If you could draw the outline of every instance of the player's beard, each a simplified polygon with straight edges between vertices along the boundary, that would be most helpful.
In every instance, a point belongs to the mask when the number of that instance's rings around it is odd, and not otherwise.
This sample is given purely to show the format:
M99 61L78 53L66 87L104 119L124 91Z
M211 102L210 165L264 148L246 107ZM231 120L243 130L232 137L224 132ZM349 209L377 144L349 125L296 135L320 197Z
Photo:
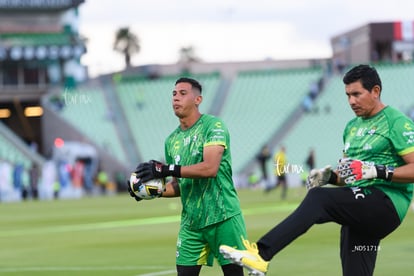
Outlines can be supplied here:
M181 119L185 117L182 111L182 109L174 109L174 113L177 117Z

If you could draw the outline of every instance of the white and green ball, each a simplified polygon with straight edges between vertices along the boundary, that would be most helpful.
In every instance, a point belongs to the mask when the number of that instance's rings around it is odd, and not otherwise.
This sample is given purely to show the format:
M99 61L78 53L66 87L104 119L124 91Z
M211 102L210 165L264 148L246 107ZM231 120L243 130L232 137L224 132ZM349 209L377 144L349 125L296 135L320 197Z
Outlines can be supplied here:
M131 190L133 191L136 196L142 199L147 200L153 199L157 197L158 197L161 192L165 191L165 179L156 179L150 180L144 183L142 182L140 178L137 177L136 173L132 173L130 177L130 181L129 182Z

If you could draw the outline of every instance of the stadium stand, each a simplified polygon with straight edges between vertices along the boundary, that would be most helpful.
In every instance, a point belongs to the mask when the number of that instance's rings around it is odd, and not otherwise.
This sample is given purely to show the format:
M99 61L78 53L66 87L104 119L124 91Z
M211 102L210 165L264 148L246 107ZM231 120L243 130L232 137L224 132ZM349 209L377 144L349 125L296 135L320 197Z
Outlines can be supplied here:
M319 167L328 164L335 164L341 156L343 127L349 119L353 117L352 111L348 106L343 86L342 80L340 76L334 76L327 84L325 89L316 100L312 110L306 113L302 117L294 126L288 134L280 143L286 146L290 164L302 165L305 169L305 160L311 147L316 151L316 166Z
M289 163L293 164L302 165L305 169L305 159L311 147L316 151L316 167L322 167L328 164L334 166L338 160L342 155L342 134L344 126L349 120L355 116L348 104L344 89L344 85L342 81L342 75L335 75L330 80L321 94L316 100L312 110L304 115L280 143L286 145L288 151ZM399 109L404 112L408 110L414 103L412 96L414 89L414 63L389 64L377 65L376 67L382 79L383 89L381 97L384 103ZM394 96L398 91L398 97Z
M113 112L117 112L108 108L108 105L101 89L96 87L91 88L85 86L76 89L66 90L63 95L65 106L59 114L93 141L99 146L106 150L110 154L114 156L119 160L123 162L126 160L125 153L118 136L113 120Z
M127 67L124 71L111 73L92 79L87 76L88 70L80 61L87 52L95 51L93 47L87 50L87 38L79 33L79 8L85 1L81 0L63 1L48 1L28 0L24 1L0 1L0 106L6 113L0 120L0 160L12 164L23 163L26 176L32 164L54 168L54 153L58 147L55 142L58 138L65 142L84 143L96 150L100 168L108 174L110 180L117 183L118 191L125 190L125 178L138 162L164 158L164 139L179 124L171 109L171 93L175 82L183 73L183 63L165 64L155 64ZM303 165L310 148L316 150L316 165L334 164L341 153L341 135L344 124L353 116L344 96L341 76L335 75L326 82L323 91L314 98L309 97L313 85L328 73L338 73L346 64L371 63L376 66L383 80L383 101L414 117L414 101L412 97L414 86L413 41L394 36L402 22L369 24L331 38L332 57L297 60L265 60L209 63L198 61L185 64L186 74L199 80L204 88L200 111L221 117L229 127L232 145L234 175L249 174L254 168L256 154L265 143L275 150L282 144L286 145L289 164ZM26 108L37 108L38 114L25 114ZM78 157L78 151L73 150L73 156ZM268 162L272 172L274 162ZM344 39L350 44L343 48Z
M319 67L310 69L280 70L245 72L241 72L236 78L230 88L229 94L222 113L220 115L227 124L231 134L232 151L233 159L233 169L235 173L241 173L245 164L255 157L260 148L271 139L274 133L291 115L296 108L301 105L304 98L308 93L310 85L322 76L322 71Z
M30 184L30 174L29 172L32 166L36 164L37 167L42 167L46 160L32 148L28 147L25 142L12 131L4 124L0 121L0 198L0 202L3 202L20 200L22 195L19 190L24 188L27 190Z
M122 108L143 161L153 159L164 160L164 140L178 125L177 119L173 113L171 105L171 99L175 81L180 77L178 76L167 76L155 80L151 80L144 78L135 78L121 80L115 84L116 88L116 92L119 98ZM220 76L216 73L211 74L193 76L198 79L205 89L203 92L203 102L200 106L200 110L204 112L208 111L214 103L220 82Z
M14 133L6 126L0 121L0 159L9 162L13 164L18 163L23 164L26 169L30 168L33 163L37 163L40 166L44 164L45 160L43 156L33 150L19 137Z
M400 109L401 111L406 112L413 107L414 103L413 90L414 92L414 82L413 78L414 74L414 63L410 62L411 63L385 64L377 65L376 67L382 79L383 89L382 98L385 103L393 106Z
M228 91L220 91L220 85L223 81L217 73L194 76L202 82L204 101L200 108L203 113L208 113L212 110L219 111L217 115L224 119L230 130L233 156L233 166L235 175L249 172L244 171L247 164L255 163L255 156L262 145L268 143L278 134L281 138L274 143L274 147L282 144L286 146L289 164L305 167L305 159L311 147L316 151L316 167L335 163L341 155L343 126L353 115L347 103L342 81L342 75L333 75L326 83L324 88L309 107L311 109L295 117L294 113L304 108L303 104L309 94L311 85L325 74L321 68L311 69L267 70L240 72L228 87ZM113 92L119 101L121 109L113 112L123 113L133 141L142 160L158 159L163 160L164 138L179 124L171 109L171 93L174 82L180 76L167 76L152 80L147 78L131 77L112 82ZM115 122L111 120L111 114L101 88L83 88L66 93L66 106L62 113L63 117L108 151L122 161L127 161ZM414 82L408 81L414 72L414 64L386 64L376 66L384 82L383 95L384 102L406 111L414 104L409 95L414 88ZM273 162L269 162L269 171L273 171ZM398 91L399 97L393 95L394 91ZM218 105L223 105L220 109L214 108ZM280 136L281 129L286 132ZM219 93L226 93L226 97Z
M30 167L32 163L17 147L2 135L0 137L0 149L1 147L0 155L0 159L8 162L11 164L22 164L26 169L30 168Z

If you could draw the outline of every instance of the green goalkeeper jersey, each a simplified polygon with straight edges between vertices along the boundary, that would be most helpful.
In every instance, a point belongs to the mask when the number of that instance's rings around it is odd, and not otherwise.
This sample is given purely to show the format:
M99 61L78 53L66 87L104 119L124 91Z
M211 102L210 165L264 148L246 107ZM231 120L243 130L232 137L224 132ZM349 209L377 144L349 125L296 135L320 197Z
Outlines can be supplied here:
M414 152L414 123L401 112L391 107L387 106L373 117L367 118L356 117L346 125L343 136L345 156L354 159L390 166L398 167L404 165L405 163L401 156L409 153ZM381 179L372 179L368 180L359 180L350 185L363 187L370 186L374 186L383 191L392 201L402 222L405 216L412 199L413 189L413 184L389 182Z
M230 146L230 138L229 133L226 127L220 119L210 115L203 114L195 124L187 130L183 130L179 127L168 136L165 143L165 155L167 164L174 164L185 166L203 162L203 149L208 146L219 145L224 147L224 151L217 175L212 178L178 178L181 195L182 207L183 205L182 214L181 225L192 230L197 230L205 227L225 220L241 212L238 196L233 183L232 174Z

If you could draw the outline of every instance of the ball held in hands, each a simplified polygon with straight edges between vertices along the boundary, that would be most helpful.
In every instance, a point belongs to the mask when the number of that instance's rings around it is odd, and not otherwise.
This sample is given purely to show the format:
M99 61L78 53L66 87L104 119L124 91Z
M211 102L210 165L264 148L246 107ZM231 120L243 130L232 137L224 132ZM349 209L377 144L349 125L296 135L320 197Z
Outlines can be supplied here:
M135 199L139 198L140 200L144 199L145 200L150 200L162 196L162 194L165 190L165 179L161 178L154 179L144 182L139 178L135 172L132 173L128 182L129 184L130 193Z

